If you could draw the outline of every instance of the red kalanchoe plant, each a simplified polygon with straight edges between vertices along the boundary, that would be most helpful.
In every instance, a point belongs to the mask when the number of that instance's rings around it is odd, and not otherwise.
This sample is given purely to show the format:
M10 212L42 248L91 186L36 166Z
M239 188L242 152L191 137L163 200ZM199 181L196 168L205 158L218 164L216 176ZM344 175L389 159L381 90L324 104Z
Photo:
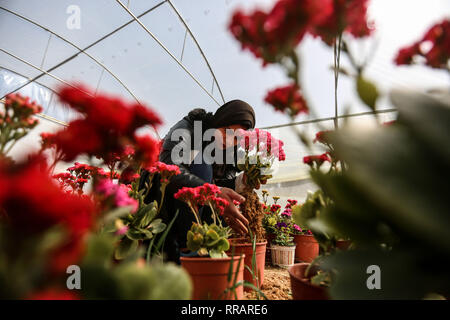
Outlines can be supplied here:
M65 240L60 243L59 247L54 249L53 254L49 267L53 272L64 272L68 265L77 263L83 249L83 237L93 226L93 220L96 210L95 206L88 197L82 197L64 192L47 173L46 160L40 157L33 157L26 162L14 165L0 165L0 186L9 186L0 192L0 207L4 213L0 218L8 226L22 235L34 235L42 233L53 227L60 226L66 234Z
M19 140L25 136L32 129L40 122L33 116L43 111L42 107L35 103L30 101L29 97L24 97L18 93L16 94L10 94L5 97L5 101L3 105L3 111L0 107L0 158L8 153L16 143Z
M280 111L288 114L292 118L293 118L300 113L308 113L308 109L307 104L300 91L299 87L295 83L290 85L274 89L268 92L265 98L265 102L273 106L275 110Z
M311 24L321 22L331 10L330 0L325 1L309 0L279 0L270 11L266 12L259 10L247 15L240 11L235 12L229 25L229 28L234 37L241 42L243 49L248 49L257 57L262 59L265 66L268 63L279 62L284 56L288 56L292 54L295 47L303 38L308 29Z
M421 40L401 49L398 53L395 59L395 63L398 65L409 65L414 63L416 57L423 57L425 60L425 64L433 68L439 68L449 70L450 48L450 19L445 19L445 20L433 26L429 29Z
M328 45L333 45L338 36L343 33L348 33L357 38L369 36L373 30L367 20L367 9L369 0L332 0L330 1L325 1L326 5L331 7L326 17L319 22L310 26L310 31L314 36L318 36Z
M152 174L159 173L160 175L160 179L161 183L166 183L175 175L177 175L181 173L179 167L176 165L170 165L159 161L155 163L156 164L147 170Z
M320 168L323 163L325 162L329 162L331 161L329 155L326 153L319 155L314 155L306 156L303 158L303 162L306 164L307 164L312 168Z
M187 234L187 246L192 252L196 252L201 256L209 255L210 257L217 258L226 257L225 251L229 249L230 245L227 239L230 234L230 227L223 227L219 216L223 214L224 210L228 205L228 201L219 196L220 190L217 186L206 183L204 185L194 188L189 188L185 187L180 189L173 197L187 203L194 215L196 220ZM199 212L199 206L207 206L211 209L212 217L214 222L210 225L202 223Z
M140 105L132 104L127 104L119 99L100 95L92 96L86 88L63 87L59 92L62 101L82 114L83 118L70 122L66 129L56 134L55 142L65 155L64 160L70 161L82 154L103 159L107 164L126 153L130 146L134 148L135 158L142 166L150 166L156 161L159 150L159 144L155 139L148 136L136 136L135 132L138 128L148 125L155 127L161 124L161 120L151 111L145 112Z
M200 206L204 206L206 205L210 207L212 211L214 223L218 220L218 216L223 214L225 207L228 206L228 201L218 196L220 192L220 188L213 184L205 183L205 185L194 188L182 187L178 192L174 194L174 198L182 201L188 204L188 205L194 214L198 224L201 224L201 221L198 210Z

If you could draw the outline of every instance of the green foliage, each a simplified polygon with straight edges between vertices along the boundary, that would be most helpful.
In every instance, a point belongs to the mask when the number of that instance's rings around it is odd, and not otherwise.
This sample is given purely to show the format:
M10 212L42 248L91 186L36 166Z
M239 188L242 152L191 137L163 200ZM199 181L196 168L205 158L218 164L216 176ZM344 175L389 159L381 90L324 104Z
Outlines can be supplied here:
M158 209L158 205L156 201L149 204L145 204L142 202L136 213L130 214L123 219L128 228L126 233L119 243L116 250L115 257L117 259L123 259L136 252L138 248L139 241L153 239L155 235L161 233L166 229L166 224L162 222L162 219L155 219Z
M194 222L191 228L187 234L187 248L193 252L197 252L201 256L206 256L208 255L213 258L218 258L227 257L226 252L230 247L229 241L227 240L230 234L230 230L229 227L224 227L218 226L214 224L209 225L205 223L202 226Z
M371 82L366 79L360 75L357 78L356 82L356 86L357 92L361 100L369 107L373 110L375 110L376 104L376 102L379 96L378 90L376 86Z
M450 296L450 277L448 271L450 264L450 230L449 199L450 181L444 177L450 170L450 113L449 103L421 94L404 93L396 92L391 97L400 114L395 124L366 131L343 130L332 137L338 157L343 159L349 167L342 174L325 175L317 174L313 177L325 194L334 202L329 208L321 213L321 218L329 228L348 236L355 242L357 250L338 253L324 259L322 267L338 271L330 292L335 299L369 299L373 298L388 299L422 298L431 293L435 293ZM378 265L381 270L381 290L368 290L366 284L367 275L366 270L369 265Z
M118 264L111 263L114 250L114 238L109 234L104 234L100 235L93 235L89 237L87 253L84 259L81 267L82 283L82 288L81 293L84 298L91 299L190 299L192 287L189 277L183 269L172 264L163 264L153 263L149 265L138 263L138 254L133 257L130 257Z
M277 228L277 230L275 234L275 238L272 240L272 244L278 245L281 246L292 246L294 245L293 238L290 233L291 228L287 227L280 227L282 228Z

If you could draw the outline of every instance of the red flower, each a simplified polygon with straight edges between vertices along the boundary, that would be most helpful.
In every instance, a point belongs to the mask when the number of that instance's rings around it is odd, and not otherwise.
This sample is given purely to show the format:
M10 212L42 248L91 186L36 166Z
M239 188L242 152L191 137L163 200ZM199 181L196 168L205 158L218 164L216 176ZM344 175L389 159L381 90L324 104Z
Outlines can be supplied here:
M229 28L234 37L241 42L243 49L248 49L257 57L263 59L264 65L278 61L285 55L290 54L295 47L302 39L307 31L310 24L319 22L326 17L331 8L329 0L319 2L315 0L280 0L275 5L268 13L258 10L249 15L246 15L240 11L235 12L229 25Z
M78 300L81 298L80 297L77 293L72 290L55 288L49 288L32 294L26 299L29 300Z
M174 198L185 202L191 206L195 211L200 206L211 205L216 212L222 215L225 209L229 205L228 201L227 201L219 196L220 192L220 188L213 184L205 183L204 185L194 188L182 187L178 192L174 194Z
M330 130L327 131L320 131L316 133L315 138L313 141L314 143L319 142L324 144L328 144L327 135L332 131Z
M134 140L136 145L135 154L135 161L141 163L143 167L148 167L155 163L158 159L160 148L160 142L153 138L149 136L135 136Z
M415 56L422 56L425 60L425 64L433 68L437 68L448 69L448 62L450 58L450 19L447 19L433 26L429 29L421 40L399 50L395 59L395 63L398 65L408 65L413 63ZM428 44L428 48L425 47L424 44Z
M134 132L144 125L157 126L162 123L160 118L152 111L138 104L127 104L119 99L103 95L93 96L87 89L82 87L78 88L67 87L60 89L61 100L82 114L84 118L70 122L68 128L56 134L55 141L65 154L64 160L70 161L82 154L102 158L108 164L124 157L128 157L130 148L134 148L136 157L141 161L140 165L149 166L155 161L159 151L159 144L155 139L148 137L137 137Z
M408 65L412 63L413 61L414 56L420 53L419 51L419 47L416 43L411 46L407 47L401 49L398 53L396 58L395 59L395 63L398 65Z
M369 36L373 30L369 26L367 20L367 14L368 0L332 0L330 4L327 0L326 6L331 5L331 10L328 10L328 15L318 23L310 25L310 32L315 36L319 36L327 45L332 45L339 34L346 32L357 38Z
M103 138L94 125L82 119L71 122L68 127L56 133L54 140L56 144L64 154L64 160L69 162L73 160L78 156L82 154L96 154L102 152L103 146Z
M270 208L270 211L273 213L277 213L281 208L281 206L277 204L272 204Z
M308 108L305 100L301 94L299 88L296 84L292 84L287 86L282 87L269 91L265 98L265 102L273 106L276 110L288 113L289 116L293 117L302 112L304 113L308 113Z
M56 225L63 227L67 234L67 239L64 245L65 249L63 251L64 257L58 260L64 261L66 265L62 266L60 262L50 267L55 271L62 272L69 265L77 262L79 257L81 243L84 235L91 228L95 211L95 206L89 198L71 194L64 192L42 168L45 167L45 159L38 157L33 157L26 163L5 167L0 166L0 185L8 185L7 189L2 191L0 198L0 206L4 211L8 225L20 231L24 237L28 235L43 232ZM56 248L54 253L55 260L61 252Z
M319 168L324 162L328 161L329 162L331 161L329 157L328 153L325 153L321 155L316 155L306 156L303 158L303 162L306 164L310 165L312 167L315 163Z
M156 162L154 166L148 169L151 174L159 173L161 176L161 182L164 183L168 183L171 178L175 175L177 175L181 173L179 167L176 165L171 165L163 163L158 161L159 162Z

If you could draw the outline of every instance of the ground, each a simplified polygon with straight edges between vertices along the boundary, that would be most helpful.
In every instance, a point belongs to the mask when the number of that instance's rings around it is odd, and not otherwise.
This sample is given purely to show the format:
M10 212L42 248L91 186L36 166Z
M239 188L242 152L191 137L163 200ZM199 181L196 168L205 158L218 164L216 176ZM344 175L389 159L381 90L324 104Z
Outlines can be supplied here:
M290 300L292 299L289 275L286 269L270 266L266 265L264 277L265 275L264 283L262 287L262 291L266 296L270 300ZM245 292L244 294L246 299L256 299L256 295L254 291L250 292Z

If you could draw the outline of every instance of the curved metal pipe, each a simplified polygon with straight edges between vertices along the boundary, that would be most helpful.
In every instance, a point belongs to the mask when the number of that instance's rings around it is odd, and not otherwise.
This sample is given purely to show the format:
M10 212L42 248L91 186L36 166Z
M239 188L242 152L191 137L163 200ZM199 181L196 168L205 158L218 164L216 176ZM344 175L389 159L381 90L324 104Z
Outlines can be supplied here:
M191 36L205 61L207 65L207 66L211 73L213 77L215 83L218 89L222 99L223 103L225 103L225 100L221 89L215 75L209 62L199 44L196 38L193 34L187 23L181 15L180 13L174 5L171 0L167 0L167 1L182 23L185 27L188 32Z
M163 49L168 54L197 84L216 104L220 106L221 105L208 91L194 76L175 56L167 47L165 47L163 43L139 20L139 18L134 15L120 0L116 0L117 3L136 21Z

